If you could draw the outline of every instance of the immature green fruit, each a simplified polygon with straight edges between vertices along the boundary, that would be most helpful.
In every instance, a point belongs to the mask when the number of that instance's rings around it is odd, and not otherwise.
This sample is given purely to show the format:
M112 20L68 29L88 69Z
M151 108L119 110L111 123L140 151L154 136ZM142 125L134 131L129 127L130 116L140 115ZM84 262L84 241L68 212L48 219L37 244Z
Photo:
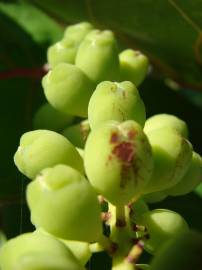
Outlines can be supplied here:
M149 180L152 172L153 162L151 150L151 147L140 125L134 121L128 121L121 123L113 121L110 121L105 123L97 129L93 130L90 134L87 140L84 152L84 159L85 169L89 180L99 195L100 193L113 204L116 205L122 205L126 204L131 200L140 196Z
M64 34L64 38L56 43L49 47L47 55L48 59L48 62L51 68L54 68L57 64L62 63L67 63L74 64L79 45L84 38L93 28L91 24L87 22L82 22L84 23L80 23L67 27Z
M122 122L128 120L134 120L140 124L143 128L146 116L145 107L143 102L139 95L138 91L134 84L128 81L123 82L119 83L115 82L105 81L100 83L97 87L90 100L88 108L88 116L90 125L92 129L97 127L104 122L108 120L116 120Z
M169 127L174 129L182 135L183 137L188 138L188 129L187 125L184 121L177 117L173 115L167 114L158 114L151 117L146 120L144 128L144 132L147 134L151 131L161 128L165 128Z
M133 82L136 86L140 85L146 76L148 72L149 63L148 58L139 51L137 51L130 49L126 49L119 54L120 68L121 81L122 80L127 80Z
M33 125L34 129L46 129L54 131L60 131L73 122L73 116L68 115L60 112L53 108L49 103L46 103L42 105L36 112L33 119Z
M151 265L151 270L182 270L180 269L187 270L201 270L202 268L201 252L202 248L202 236L200 233L189 231L190 232L183 233L171 240L162 247L153 259Z
M1 270L63 270L67 269L78 270L84 270L84 269L73 255L71 251L62 243L53 237L47 235L36 233L26 233L10 240L4 245L0 251L0 264Z
M142 215L141 220L141 225L144 225L146 228L148 233L149 239L145 241L145 249L151 253L155 253L156 251L160 249L163 244L170 239L171 239L180 233L188 231L188 226L185 220L177 213L176 212L164 209L154 209L156 210L149 211Z
M103 31L97 30L93 30L87 35L80 45L77 54L75 63L91 80L97 83L105 80L109 80L116 81L119 77L119 64L117 43L115 39L114 35L111 31L107 30Z
M150 131L147 136L152 147L152 151L154 160L154 168L152 176L148 184L145 188L145 194L164 190L169 188L173 186L179 182L186 172L191 161L192 153L192 146L188 141L172 128L161 128Z
M48 74L43 77L42 83L44 90L45 95L50 104L56 109L64 113L83 117L87 117L87 113L88 103L94 89L94 85L82 71L77 67L73 65L65 63L59 63L54 69L49 71Z
M87 242L74 241L70 240L65 240L60 238L56 238L60 241L66 245L64 246L68 246L67 247L73 254L79 262L83 265L85 265L88 261L90 258L92 254L90 248L90 244ZM34 232L36 233L40 233L52 236L53 238L53 235L52 235L43 229L41 228L36 228L38 229Z
M78 46L76 41L70 38L63 38L63 39L54 44L48 48L47 55L47 57L48 63L51 69L56 67L57 65L61 63L65 63L74 64L76 56L77 50L78 50Z
M185 195L186 194L194 190L202 181L202 159L200 155L195 152L193 152L191 163L186 173L182 179L174 186L167 190L165 190L166 194L173 196Z
M79 43L83 40L88 33L94 28L92 24L88 22L83 22L79 23L76 24L72 25L71 25L66 28L64 33L64 37L73 39Z
M73 241L67 240L63 240L63 242L71 251L77 259L82 265L86 265L86 264L89 260L92 254L90 250L90 244L86 242Z
M14 161L19 170L30 179L34 179L39 172L47 167L51 167L57 164L65 164L70 166L82 172L83 172L83 163L82 159L79 154L75 148L66 138L59 134L55 132L47 130L35 130L23 134L20 140L20 145L17 150L14 156Z
M147 194L143 196L144 201L148 203L155 203L159 202L163 200L167 197L167 194L165 192L167 191L157 191L159 192L155 192Z
M68 127L62 131L62 135L64 136L74 145L81 148L84 148L85 143L87 138L90 131L90 127L89 122L88 120L84 120L78 124L73 125Z
M65 165L57 165L57 166L43 170L37 178L28 185L27 192L27 199L29 207L31 211L31 220L36 227L42 227L43 229L57 237L70 240L83 241L91 242L92 241L96 241L102 232L102 227L100 215L100 208L95 191L92 188L87 180L77 171Z

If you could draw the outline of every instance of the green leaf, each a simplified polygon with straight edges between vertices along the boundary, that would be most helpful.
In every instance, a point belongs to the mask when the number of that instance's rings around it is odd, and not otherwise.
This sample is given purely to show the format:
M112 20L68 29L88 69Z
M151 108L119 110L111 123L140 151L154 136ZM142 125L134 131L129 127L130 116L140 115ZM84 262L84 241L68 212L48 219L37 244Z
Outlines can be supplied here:
M63 31L62 32L62 27L60 26L52 19L43 12L35 7L31 5L25 3L13 4L0 3L0 12L7 16L17 23L17 25L21 27L27 34L29 34L36 43L42 43L40 44L46 43L46 44L55 42L56 41L61 38Z
M57 18L67 23L72 23L84 20L89 20L99 27L109 28L115 31L118 37L123 40L128 47L138 48L146 53L150 58L153 64L167 76L177 81L182 85L186 85L198 89L202 89L202 36L201 32L202 22L202 18L201 14L202 4L201 0L190 0L186 1L182 0L170 0L166 1L158 0L155 1L151 0L128 0L122 1L110 0L112 1L104 0L100 1L96 0L70 0L66 1L48 0L31 0L31 2Z
M202 146L201 142L202 132L201 126L202 112L200 108L196 107L186 98L182 94L183 91L175 91L171 89L165 84L163 80L156 79L154 78L148 77L140 87L140 94L145 104L147 116L147 118L152 115L160 113L166 113L175 115L181 118L187 123L189 131L189 139L192 144L195 151L201 154L202 152Z

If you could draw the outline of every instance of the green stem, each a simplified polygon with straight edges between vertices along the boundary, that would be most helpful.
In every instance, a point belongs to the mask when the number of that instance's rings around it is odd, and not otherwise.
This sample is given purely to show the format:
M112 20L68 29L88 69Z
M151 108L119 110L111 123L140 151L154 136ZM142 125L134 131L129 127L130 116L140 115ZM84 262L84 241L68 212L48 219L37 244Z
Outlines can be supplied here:
M123 257L115 257L117 258L113 258L112 269L113 270L135 270L135 265L130 263Z
M116 246L114 242L109 238L104 235L101 235L99 239L98 238L98 243L103 249L103 250L107 251L110 255L113 255L116 251Z
M126 225L125 209L125 206L123 205L119 206L116 206L116 227L125 227Z
M127 257L126 258L127 262L133 264L135 264L141 255L143 251L144 245L145 244L141 241L138 241L138 243L132 247Z

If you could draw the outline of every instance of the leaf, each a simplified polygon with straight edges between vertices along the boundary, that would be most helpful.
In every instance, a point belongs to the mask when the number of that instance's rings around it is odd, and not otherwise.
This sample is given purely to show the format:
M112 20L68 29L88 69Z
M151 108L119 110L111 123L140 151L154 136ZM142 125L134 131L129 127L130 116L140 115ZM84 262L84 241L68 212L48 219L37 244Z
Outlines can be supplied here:
M19 25L26 33L30 35L35 42L41 44L45 43L46 44L53 43L59 39L61 38L63 31L62 32L62 27L60 26L52 19L43 12L35 7L31 5L21 2L23 3L17 4L12 4L0 3L0 11L5 15L9 17Z
M46 50L48 45L60 37L63 29L55 22L39 9L27 4L16 4L0 3L0 74L1 104L0 118L1 126L0 138L2 143L0 145L0 161L1 165L0 178L0 207L3 208L10 204L18 203L21 199L21 180L23 176L18 172L13 161L13 156L18 146L20 135L31 128L31 122L33 111L41 101L42 93L40 84L34 78L26 78L25 68L34 68L40 71L41 67L46 61ZM15 75L19 73L20 68L24 68L20 78L15 78ZM4 79L4 73L11 76L10 80Z
M9 203L18 200L19 202L21 195L21 189L22 185L21 182L23 177L18 171L14 163L13 158L14 154L17 149L19 142L20 137L23 133L31 128L31 122L33 110L37 105L40 100L40 89L38 84L31 81L27 79L9 79L11 80L0 81L1 95L1 112L0 116L1 124L0 141L1 139L0 150L0 162L1 166L0 177L0 205Z
M74 23L83 20L89 20L99 27L109 28L115 31L120 39L122 39L128 47L138 48L146 53L150 58L153 64L167 76L184 85L202 90L202 34L201 30L202 24L202 18L200 10L202 9L202 2L199 0L194 1L190 0L186 1L182 0L169 0L165 1L159 0L128 0L122 1L110 0L112 1L104 0L100 1L96 0L70 0L66 1L48 0L32 0L30 1L50 14L67 23Z
M202 115L202 111L200 108L193 106L193 104L182 95L182 91L174 91L165 84L163 80L156 79L154 78L148 77L143 83L140 87L140 94L145 104L147 116L147 118L152 115L160 113L166 113L175 115L184 120L187 124L189 131L189 139L192 144L195 151L201 154L202 152L202 146L201 142L202 134L201 123Z

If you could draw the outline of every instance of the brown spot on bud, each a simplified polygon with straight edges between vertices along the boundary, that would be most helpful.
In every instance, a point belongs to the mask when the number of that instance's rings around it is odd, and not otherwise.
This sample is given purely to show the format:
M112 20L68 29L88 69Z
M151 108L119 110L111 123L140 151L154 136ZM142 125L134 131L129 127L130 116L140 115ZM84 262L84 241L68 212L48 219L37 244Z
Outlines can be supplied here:
M102 195L98 195L98 200L100 204L106 203L105 202L105 200L103 196Z
M121 167L121 176L120 187L123 188L125 187L128 181L135 181L135 184L139 176L139 164L137 164L138 160L135 156L135 144L134 139L137 133L135 130L129 130L127 134L128 139L122 140L121 141L122 137L118 135L120 134L117 132L112 132L110 139L110 143L115 145L109 155L106 164L107 166L113 158L117 158L120 163Z
M116 223L116 227L121 227L119 228L124 227L126 226L126 224L125 220L117 219Z
M127 259L128 263L132 264L135 263L133 256L129 255L128 254Z
M138 132L134 130L130 130L127 134L129 139L131 140L134 139L137 133Z
M119 160L124 163L131 163L133 159L134 153L134 149L133 145L129 142L121 142L121 143L115 146L112 152L115 156L116 155Z
M131 168L133 168L134 150L134 145L130 142L122 141L113 148L112 152L113 156L114 154L120 162L121 164L121 180L120 187L124 188L127 182L127 181L131 179Z
M122 94L123 98L126 98L126 93L123 89Z
M80 123L79 128L80 126L80 131L82 138L84 142L86 141L90 131L90 129L88 125L83 123Z
M127 205L130 210L132 207L132 203L128 203Z
M138 240L137 246L141 249L143 250L144 248L144 242L140 240L139 242Z
M110 255L114 255L118 249L118 245L117 244L113 242L108 251Z
M139 239L137 238L132 238L131 240L132 244L136 245L138 243Z
M114 132L111 134L110 143L117 143L118 141L118 133L116 132Z
M134 56L138 56L142 54L141 53L140 51L134 51Z
M150 239L150 235L148 233L144 235L144 239L149 240Z
M138 232L137 231L139 230L137 224L133 224L132 227L132 231Z
M109 212L103 212L102 211L101 216L102 221L106 222L110 220L111 216L111 213Z

